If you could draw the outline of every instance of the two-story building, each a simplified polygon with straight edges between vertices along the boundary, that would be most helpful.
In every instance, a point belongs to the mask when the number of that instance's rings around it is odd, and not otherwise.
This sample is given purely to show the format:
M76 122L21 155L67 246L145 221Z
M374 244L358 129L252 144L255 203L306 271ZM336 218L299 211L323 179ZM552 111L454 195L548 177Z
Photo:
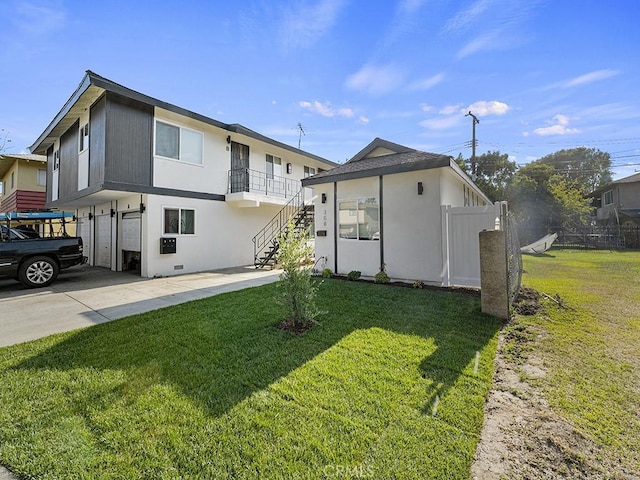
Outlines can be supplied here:
M0 182L2 186L0 193L0 212L22 212L28 210L35 210L45 208L45 198L47 174L46 157L41 155L25 154L1 154L0 159Z
M614 181L596 190L590 195L594 200L594 204L596 208L596 222L601 225L613 224L620 225L630 225L635 226L640 225L640 172L636 174Z
M47 155L47 207L75 211L78 223L78 234L82 236L90 264L115 270L134 270L146 278L252 264L259 253L254 252L252 238L290 202L310 202L313 191L301 187L301 179L335 166L333 162L269 138L238 124L226 124L132 90L87 70L79 86L30 149L33 154Z

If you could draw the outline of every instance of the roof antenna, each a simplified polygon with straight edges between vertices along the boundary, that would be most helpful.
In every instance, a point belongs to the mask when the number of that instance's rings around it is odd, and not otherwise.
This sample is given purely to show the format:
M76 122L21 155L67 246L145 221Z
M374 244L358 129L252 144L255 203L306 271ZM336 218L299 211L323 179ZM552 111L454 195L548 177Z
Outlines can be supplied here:
M297 123L297 127L299 130L299 136L298 149L300 149L301 143L301 139L302 135L306 135L303 126L300 122Z

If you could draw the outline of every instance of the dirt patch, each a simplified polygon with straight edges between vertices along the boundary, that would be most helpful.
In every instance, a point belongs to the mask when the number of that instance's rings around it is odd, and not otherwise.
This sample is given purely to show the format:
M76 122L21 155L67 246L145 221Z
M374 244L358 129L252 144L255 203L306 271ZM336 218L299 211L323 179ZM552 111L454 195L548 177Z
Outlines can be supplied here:
M541 297L539 293L534 289L526 287L522 287L514 305L514 309L517 314L524 315L534 315L540 310L541 306L540 299Z
M278 324L275 328L299 335L307 331L312 328L317 324L311 321L298 321L291 319L286 319Z
M529 326L524 329L518 327L509 329L507 325L500 335L492 389L485 404L485 421L472 467L472 479L477 480L493 480L514 479L543 480L560 478L577 479L619 479L636 480L640 478L625 471L620 465L612 464L604 458L598 446L579 432L572 424L553 411L540 388L531 380L543 377L546 373L543 359L532 353L524 355L512 355L514 342L530 342L527 349L523 344L518 347L523 352L532 352L537 338L547 333ZM513 331L521 333L514 338Z

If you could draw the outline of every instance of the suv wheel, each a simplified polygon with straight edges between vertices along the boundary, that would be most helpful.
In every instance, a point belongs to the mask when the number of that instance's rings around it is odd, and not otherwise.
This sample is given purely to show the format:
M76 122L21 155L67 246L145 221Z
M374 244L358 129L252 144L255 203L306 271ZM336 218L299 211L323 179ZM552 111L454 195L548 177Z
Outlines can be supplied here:
M44 287L49 285L57 278L59 271L58 264L51 258L44 256L38 256L27 259L20 267L18 274L19 281L29 288Z

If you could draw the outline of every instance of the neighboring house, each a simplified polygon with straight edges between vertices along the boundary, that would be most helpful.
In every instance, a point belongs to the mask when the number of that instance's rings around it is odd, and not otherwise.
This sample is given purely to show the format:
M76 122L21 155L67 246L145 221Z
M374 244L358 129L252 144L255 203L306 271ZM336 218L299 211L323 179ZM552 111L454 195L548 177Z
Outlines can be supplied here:
M463 285L480 286L479 242L478 233L484 229L494 229L496 218L500 216L500 204L492 205L489 199L456 164L452 157L418 151L377 138L347 162L333 169L303 180L304 187L315 187L315 253L319 268L326 267L341 275L355 270L372 277L384 267L391 278L407 280L419 280L440 286Z
M602 225L640 226L640 172L636 174L614 181L596 190L590 195L594 200L594 206L597 208L596 213L596 223Z
M0 154L0 182L2 186L0 197L0 212L22 212L28 210L44 209L45 199L47 172L46 156L29 154Z
M82 236L90 264L116 270L134 270L146 278L250 264L254 262L252 239L288 202L305 196L308 203L313 192L301 189L301 178L337 165L325 159L271 139L238 124L226 124L137 92L88 71L79 86L31 148L32 153L46 155L48 160L47 183L47 207L75 211L78 222L78 234Z

